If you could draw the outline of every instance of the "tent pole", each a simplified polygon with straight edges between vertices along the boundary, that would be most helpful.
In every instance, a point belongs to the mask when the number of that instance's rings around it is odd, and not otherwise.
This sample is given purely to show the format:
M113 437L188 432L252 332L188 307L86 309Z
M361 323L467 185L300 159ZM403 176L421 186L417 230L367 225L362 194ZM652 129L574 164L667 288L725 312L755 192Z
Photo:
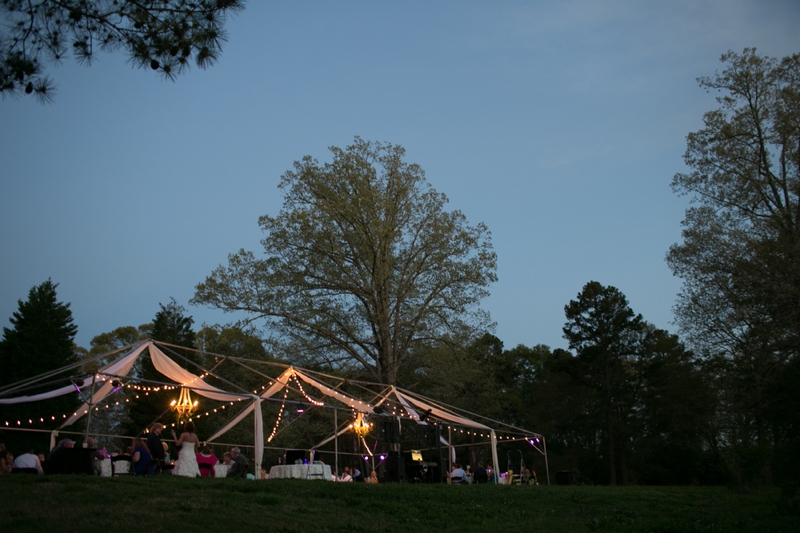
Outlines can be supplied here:
M257 395L254 399L254 452L255 472L254 470L255 479L260 479L262 459L263 459L264 445L263 418L261 407L261 398Z
M448 425L448 458L449 468L448 472L452 472L453 458L455 451L452 445L452 432L451 427L452 426ZM449 474L447 480L450 484L450 477Z
M88 404L89 409L88 410L85 430L84 437L84 443L86 443L88 438L89 431L93 408L93 399L95 391L96 383L96 379L97 375L95 374L92 379L92 387Z
M339 472L338 453L339 455L338 446L338 408L334 408L334 434L335 456L335 470L334 474L338 479Z
M548 459L546 445L546 440L544 436L542 436L542 440L543 444L544 454L546 470L547 482L549 486L550 484L549 467L548 463Z
M497 452L497 440L495 431L492 428L491 433L491 443L492 457L494 468L492 474L495 484L499 483L499 479L498 475L499 469L499 462Z

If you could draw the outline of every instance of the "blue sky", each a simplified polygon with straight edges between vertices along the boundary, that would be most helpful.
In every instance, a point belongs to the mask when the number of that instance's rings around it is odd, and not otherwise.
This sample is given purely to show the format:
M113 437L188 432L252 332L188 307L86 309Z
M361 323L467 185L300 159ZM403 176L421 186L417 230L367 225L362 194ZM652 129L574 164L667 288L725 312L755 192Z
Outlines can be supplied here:
M449 207L490 228L499 261L498 278L483 306L497 323L496 333L509 349L518 344L563 347L564 307L590 279L619 288L645 320L672 331L672 306L680 286L663 261L668 247L680 239L680 223L688 201L670 192L671 177L682 170L686 134L701 127L702 113L715 108L714 96L699 89L695 80L722 68L719 58L724 51L756 47L761 54L779 58L800 51L800 5L795 1L617 1L509 2L469 1L344 2L250 0L245 11L228 21L229 40L218 63L207 71L195 68L172 83L130 65L122 53L101 53L91 67L79 66L70 58L50 72L59 90L52 105L8 97L0 103L0 322L4 327L30 288L52 277L62 301L70 302L79 332L75 342L87 348L92 337L120 326L147 323L171 296L186 307L197 323L226 323L232 316L187 305L196 284L239 248L260 252L258 216L278 213L282 200L277 187L281 175L305 154L328 161L328 146L347 146L355 136L404 146L408 161L420 163L433 187L450 197Z

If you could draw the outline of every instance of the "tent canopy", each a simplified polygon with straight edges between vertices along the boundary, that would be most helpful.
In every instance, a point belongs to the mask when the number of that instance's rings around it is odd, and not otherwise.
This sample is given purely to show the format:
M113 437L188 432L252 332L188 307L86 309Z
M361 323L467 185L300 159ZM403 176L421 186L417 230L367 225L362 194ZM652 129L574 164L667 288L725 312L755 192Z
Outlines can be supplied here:
M493 462L498 465L496 447L497 437L493 426L531 438L543 438L541 435L450 406L401 388L368 382L350 380L283 364L198 352L234 362L240 366L271 381L260 394L251 393L192 362L204 373L200 375L188 371L165 354L165 349L177 357L181 357L169 348L185 348L150 340L135 344L92 359L101 360L116 356L115 360L103 366L86 379L73 380L72 384L36 395L6 397L21 388L13 385L0 389L0 405L38 401L89 389L91 403L85 402L61 424L60 429L74 423L119 388L121 379L131 379L130 375L136 361L147 352L157 371L169 379L203 397L224 402L244 401L249 402L245 408L206 441L213 442L254 412L254 436L256 469L260 469L264 447L264 435L261 403L290 388L301 393L316 406L350 410L366 414L378 414L397 417L423 424L433 420L484 432L491 437ZM207 383L207 375L217 378L239 391L228 391ZM276 378L255 369L254 365L267 365L281 372ZM305 393L303 385L314 389L324 400L313 400ZM54 371L25 381L26 384L33 384L58 372ZM346 393L341 390L345 384L354 386L361 394ZM477 422L475 418L481 419L487 423ZM62 370L77 367L72 365Z

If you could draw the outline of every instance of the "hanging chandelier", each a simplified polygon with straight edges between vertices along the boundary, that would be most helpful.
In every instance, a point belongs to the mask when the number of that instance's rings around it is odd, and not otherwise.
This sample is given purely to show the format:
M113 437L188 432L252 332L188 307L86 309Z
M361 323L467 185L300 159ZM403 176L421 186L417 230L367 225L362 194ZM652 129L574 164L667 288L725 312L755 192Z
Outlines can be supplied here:
M364 413L359 412L356 416L355 420L350 426L356 434L358 436L362 438L370 431L372 424L368 423L366 416Z
M170 405L171 409L174 411L179 422L189 420L193 414L197 409L199 402L196 400L192 402L189 389L182 387L180 393L178 400L173 400Z

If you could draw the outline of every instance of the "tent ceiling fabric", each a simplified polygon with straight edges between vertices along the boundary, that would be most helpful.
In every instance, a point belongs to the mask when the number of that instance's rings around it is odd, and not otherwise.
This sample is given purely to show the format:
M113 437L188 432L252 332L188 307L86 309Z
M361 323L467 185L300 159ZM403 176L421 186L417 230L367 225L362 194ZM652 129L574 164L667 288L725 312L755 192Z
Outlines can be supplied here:
M164 353L150 341L149 346L150 357L156 369L162 374L188 388L193 392L210 399L221 401L240 401L245 399L254 398L252 394L233 393L227 392L207 384L203 380L203 378L192 373L181 367L171 359L164 354Z
M80 389L85 389L92 386L95 380L98 375L105 375L114 376L127 374L133 364L145 346L140 346L128 355L100 369L89 379L84 381L83 385L79 386ZM0 404L11 404L31 402L44 400L75 392L75 385L68 385L48 392L31 396L24 396L4 399L0 399ZM87 407L84 405L78 412L82 411Z
M183 368L165 354L151 339L134 346L131 352L96 372L91 379L85 381L81 388L92 386L98 377L126 377L137 360L147 348L154 367L162 374L196 393L209 399L221 401L252 400L250 404L207 441L213 441L233 427L254 411L254 442L256 450L255 467L260 468L264 444L263 420L261 406L261 401L272 397L289 385L291 379L301 380L317 390L321 394L340 403L346 408L369 414L375 413L375 407L387 402L396 402L407 412L410 418L420 424L425 424L425 415L462 426L481 429L490 432L493 451L493 458L496 463L496 434L490 427L418 398L409 391L400 392L394 386L383 388L381 392L372 392L377 400L374 406L368 401L364 401L340 391L335 387L312 378L304 372L292 366L287 367L269 388L260 395L245 393L228 392L203 382L203 378ZM8 404L35 401L75 392L75 385L70 385L39 395L0 399L0 404ZM102 385L94 390L91 402L96 405L113 391L114 387L108 379ZM61 427L69 426L89 411L90 406L85 402ZM387 387L379 384L359 382L365 385ZM425 412L422 418L418 412ZM333 375L325 377L336 379Z

